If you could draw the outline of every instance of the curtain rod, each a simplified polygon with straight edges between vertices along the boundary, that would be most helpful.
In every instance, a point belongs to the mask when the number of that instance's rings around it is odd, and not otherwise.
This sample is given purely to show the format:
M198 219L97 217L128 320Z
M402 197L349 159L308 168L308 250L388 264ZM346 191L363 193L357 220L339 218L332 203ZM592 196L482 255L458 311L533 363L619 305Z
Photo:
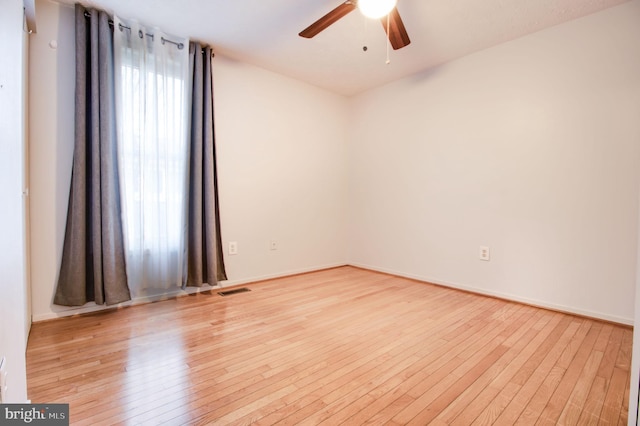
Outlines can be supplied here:
M175 45L181 51L184 47L184 43L180 42L177 42L161 37L161 42L164 46L165 43L169 43ZM155 35L147 33L146 34L141 31L143 30L139 30L138 33L140 38L141 38L145 35L149 37L153 40ZM131 28L120 23L119 24L119 29L121 32L125 29L131 31Z
M180 42L177 42L161 37L162 44L169 43L174 45L180 50L184 48L184 44ZM144 34L153 39L155 35L147 33L145 34L139 29L139 35L141 39ZM124 25L123 26L120 22L119 26L119 30L122 31L125 29L131 30L131 28ZM90 18L91 14L85 10L84 14L85 18ZM114 21L111 19L109 19L109 25L114 28ZM213 50L212 52L212 58L214 55ZM206 51L202 48L202 52Z

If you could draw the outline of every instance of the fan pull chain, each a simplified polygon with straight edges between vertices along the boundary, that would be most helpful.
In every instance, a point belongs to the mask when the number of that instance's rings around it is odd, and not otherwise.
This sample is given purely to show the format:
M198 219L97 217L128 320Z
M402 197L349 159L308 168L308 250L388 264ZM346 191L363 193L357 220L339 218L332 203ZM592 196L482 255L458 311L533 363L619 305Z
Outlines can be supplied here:
M386 55L386 62L385 62L387 65L390 64L390 55L389 57L390 48L389 50L390 44L390 14L391 13L387 14L387 29L386 34L387 32Z
M368 31L368 22L369 20L365 17L363 15L363 25L359 28L361 28L360 36L361 42L363 47L362 48L364 52L367 52L368 48L366 44Z

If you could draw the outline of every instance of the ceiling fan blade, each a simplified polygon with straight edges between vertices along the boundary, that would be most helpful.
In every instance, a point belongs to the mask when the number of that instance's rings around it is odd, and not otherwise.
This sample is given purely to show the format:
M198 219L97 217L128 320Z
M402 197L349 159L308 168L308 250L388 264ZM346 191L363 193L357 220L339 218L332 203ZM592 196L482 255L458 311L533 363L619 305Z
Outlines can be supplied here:
M302 37L309 38L313 37L340 19L352 11L356 8L355 2L348 0L331 11L298 34Z
M403 22L396 7L388 14L389 24L389 31L388 36L392 47L395 50L402 48L410 44L410 40ZM387 17L383 17L381 20L386 33L387 31Z

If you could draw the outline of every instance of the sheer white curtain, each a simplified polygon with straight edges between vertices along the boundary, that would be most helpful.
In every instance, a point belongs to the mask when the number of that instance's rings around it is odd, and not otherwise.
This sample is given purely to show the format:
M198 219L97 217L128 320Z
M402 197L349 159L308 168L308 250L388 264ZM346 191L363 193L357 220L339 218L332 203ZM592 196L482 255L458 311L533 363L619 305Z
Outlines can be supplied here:
M145 28L134 21L127 21L114 17L115 92L118 141L118 165L121 194L126 266L130 289L133 297L165 292L169 289L181 287L186 280L186 214L188 191L190 84L188 40L174 37L151 28Z

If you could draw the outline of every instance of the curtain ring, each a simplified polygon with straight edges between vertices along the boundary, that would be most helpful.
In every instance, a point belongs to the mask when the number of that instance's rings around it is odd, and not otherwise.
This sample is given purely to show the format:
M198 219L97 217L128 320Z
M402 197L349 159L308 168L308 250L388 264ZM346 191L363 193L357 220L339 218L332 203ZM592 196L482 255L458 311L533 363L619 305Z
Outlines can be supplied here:
M143 38L144 35L142 31L140 29L138 32L140 38Z

